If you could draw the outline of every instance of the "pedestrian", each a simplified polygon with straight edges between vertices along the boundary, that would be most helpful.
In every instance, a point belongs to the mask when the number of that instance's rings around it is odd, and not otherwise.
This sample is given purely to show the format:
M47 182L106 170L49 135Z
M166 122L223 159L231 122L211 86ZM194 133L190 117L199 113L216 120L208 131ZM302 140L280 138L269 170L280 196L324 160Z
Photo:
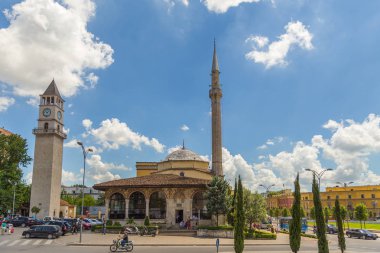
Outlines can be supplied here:
M4 235L6 231L7 223L6 224L5 219L2 223L1 228L1 235Z
M104 236L106 233L106 220L104 216L102 219L102 232Z

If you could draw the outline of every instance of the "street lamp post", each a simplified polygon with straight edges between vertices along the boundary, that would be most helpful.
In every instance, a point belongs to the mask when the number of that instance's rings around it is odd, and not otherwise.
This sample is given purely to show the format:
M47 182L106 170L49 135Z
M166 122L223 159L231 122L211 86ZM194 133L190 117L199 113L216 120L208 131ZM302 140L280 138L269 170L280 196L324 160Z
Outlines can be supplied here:
M336 182L337 184L342 186L343 188L344 186L344 190L347 191L347 189L345 189L349 186L348 185L355 183L351 181L349 182ZM347 225L348 230L349 228L349 226L348 217L344 217L345 221L346 219ZM349 203L349 199L347 199L347 207ZM347 216L349 216L348 213Z
M87 155L89 152L93 152L93 150L89 148L87 149L86 150L82 142L78 141L77 140L77 144L82 147L84 161L83 168L83 174L82 191L82 199L81 214L80 231L80 238L79 243L83 242L82 241L82 237L83 223L83 215L84 207L83 209L84 203L84 191L85 175L85 171L86 159Z
M329 168L321 170L323 171L317 172L317 171L312 169L306 168L305 171L309 171L313 173L313 175L314 175L318 178L318 182L319 192L320 190L320 182L321 178L326 171L331 171L334 169Z
M269 186L261 184L260 183L259 187L262 187L266 189L266 198L268 195L269 191L271 187L275 186L275 184L269 185Z

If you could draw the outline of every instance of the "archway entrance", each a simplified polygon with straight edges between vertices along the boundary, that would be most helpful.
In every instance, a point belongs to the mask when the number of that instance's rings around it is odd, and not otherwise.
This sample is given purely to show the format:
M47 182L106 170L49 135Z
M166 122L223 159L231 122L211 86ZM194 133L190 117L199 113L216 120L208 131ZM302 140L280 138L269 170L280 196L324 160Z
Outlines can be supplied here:
M112 195L110 201L110 209L109 218L112 219L124 219L125 217L125 200L123 195L119 193L116 193Z
M140 219L144 219L146 215L146 206L145 197L143 193L139 192L135 192L130 195L129 203L128 218Z
M149 218L152 219L165 219L166 217L166 198L164 193L162 192L155 192L151 194L149 202Z

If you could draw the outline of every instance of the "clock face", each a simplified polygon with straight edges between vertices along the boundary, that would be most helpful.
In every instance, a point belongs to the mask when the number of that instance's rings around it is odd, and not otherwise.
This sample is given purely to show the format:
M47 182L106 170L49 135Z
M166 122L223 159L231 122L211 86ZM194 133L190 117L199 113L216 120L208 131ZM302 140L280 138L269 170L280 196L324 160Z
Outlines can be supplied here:
M58 111L57 114L58 119L60 120L62 118L62 114L61 111Z
M51 112L52 111L48 108L47 108L43 110L43 116L48 117L50 116Z

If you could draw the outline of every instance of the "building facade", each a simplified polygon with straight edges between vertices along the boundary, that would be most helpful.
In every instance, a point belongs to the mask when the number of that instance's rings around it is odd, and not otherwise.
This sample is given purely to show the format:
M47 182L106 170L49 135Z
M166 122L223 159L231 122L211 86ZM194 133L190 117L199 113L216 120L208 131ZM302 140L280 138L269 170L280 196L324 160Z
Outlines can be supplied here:
M53 79L45 92L40 97L38 127L32 130L35 136L35 145L32 183L31 192L30 209L35 206L41 209L36 218L42 218L45 216L51 216L58 217L60 210L61 180L62 174L62 166L63 144L66 135L63 131L64 109L64 101L61 96Z
M138 223L143 223L144 218L147 216L155 223L161 223L168 228L176 228L181 221L191 220L194 225L202 225L211 224L212 218L207 211L207 199L205 199L205 193L207 189L207 185L211 180L213 176L223 176L222 159L221 110L220 100L222 96L222 92L219 80L219 67L214 42L214 48L211 74L212 78L209 93L212 111L212 156L211 171L209 168L209 162L204 160L197 154L184 146L168 155L165 159L159 162L136 162L136 171L137 177L115 180L94 185L93 189L105 191L106 218L119 220L123 222L132 218ZM225 219L220 216L221 220Z
M365 204L368 210L371 211L374 217L380 216L380 185L366 185L364 186L357 186L331 187L327 187L325 192L321 192L321 199L323 207L327 207L332 208L335 204L335 199L338 198L341 205L346 207L348 211L353 211L356 206L361 203ZM310 215L310 209L314 206L313 201L313 196L312 192L308 192L304 193L301 193L301 204L305 211L305 214Z
M353 211L356 206L362 203L366 205L368 211L372 212L373 217L380 216L380 185L367 185L365 186L361 186L327 187L325 192L320 193L323 208L327 207L331 209L335 206L335 199L338 198L341 205L346 207L348 211ZM267 198L267 208L291 208L294 199L292 191L289 189L285 189L284 191L280 191L274 194L269 194ZM305 216L309 216L311 208L314 207L313 198L313 192L301 192L301 205L305 212Z
M12 135L12 132L9 131L3 128L0 128L0 134L2 134L7 136Z
M66 186L62 185L61 188L61 195L65 195L74 197L81 196L82 192L82 187L78 186ZM83 191L85 195L91 195L96 201L101 196L103 192L95 189L91 187L84 187L84 189Z

